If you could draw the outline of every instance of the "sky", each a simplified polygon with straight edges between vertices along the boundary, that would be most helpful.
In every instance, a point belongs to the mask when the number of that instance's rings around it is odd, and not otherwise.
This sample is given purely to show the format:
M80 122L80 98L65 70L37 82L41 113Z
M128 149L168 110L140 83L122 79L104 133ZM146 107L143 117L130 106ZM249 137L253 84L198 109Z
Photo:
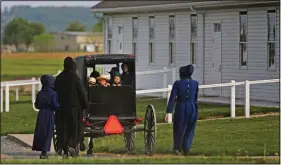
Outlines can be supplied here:
M1 3L1 10L5 8L3 7L10 7L16 5L28 5L33 7L42 6L80 6L91 7L95 5L101 1L4 1L2 0Z

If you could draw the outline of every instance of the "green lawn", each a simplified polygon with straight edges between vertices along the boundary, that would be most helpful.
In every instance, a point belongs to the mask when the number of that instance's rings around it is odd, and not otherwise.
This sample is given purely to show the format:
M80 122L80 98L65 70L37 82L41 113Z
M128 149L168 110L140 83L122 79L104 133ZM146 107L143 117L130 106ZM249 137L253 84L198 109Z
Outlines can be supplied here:
M258 156L279 154L279 124L279 116L268 116L264 117L245 119L238 119L216 120L198 122L193 145L191 152L192 155L219 156ZM106 152L121 153L125 152L123 136L109 136L105 138L100 138L95 140L95 152ZM168 124L157 126L157 136L155 153L170 153L173 146L172 141L172 125ZM144 154L143 133L137 133L136 144L136 154Z
M1 115L1 136L10 133L33 133L37 114L32 108L31 99L31 95L23 95L22 92L19 98L21 100L18 102L15 101L14 94L11 93L10 102L11 100L10 109L10 113L3 112ZM137 116L144 118L145 111L148 104L153 104L156 110L157 122L163 122L164 120L166 105L166 99L137 99ZM202 104L199 104L198 120L203 119L220 116L226 117L230 116L229 107L228 105L203 104ZM251 107L251 114L263 112L279 112L279 108L269 108L255 107ZM240 116L244 114L243 111L243 107L237 107L236 115ZM5 105L4 108L5 110Z
M181 164L192 163L201 164L205 163L209 164L213 163L230 164L242 163L255 164L269 163L274 164L279 164L280 161L275 159L253 159L249 158L247 159L225 158L221 157L203 158L155 158L151 157L153 158L130 159L98 159L94 158L94 159L87 158L67 159L54 159L44 160L36 159L30 160L32 159L19 160L15 159L5 160L6 159L1 160L1 163L8 164L15 164L19 163L30 164L51 164L55 163L64 164L70 163L68 164L99 164L97 163L104 164L110 164L114 163L115 164L136 163L140 163L144 164L149 163L161 163L165 164L170 163Z
M20 58L20 60L15 59L11 58L2 58L1 61L1 81L5 81L9 80L26 78L39 77L43 74L57 74L58 70L62 70L63 68L63 59L36 59Z

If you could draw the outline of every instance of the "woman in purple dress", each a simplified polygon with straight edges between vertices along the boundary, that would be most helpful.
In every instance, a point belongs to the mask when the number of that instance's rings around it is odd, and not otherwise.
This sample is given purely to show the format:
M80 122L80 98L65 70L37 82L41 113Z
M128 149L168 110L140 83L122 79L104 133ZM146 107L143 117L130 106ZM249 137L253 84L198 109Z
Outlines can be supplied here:
M54 116L54 112L59 108L58 99L56 92L54 90L53 91L55 78L53 76L47 75L43 75L41 78L42 87L41 91L39 91L36 98L35 107L38 109L40 109L38 114L37 119L34 136L32 150L39 151L41 151L40 159L47 159L48 157L47 152L50 152L50 150L52 138L54 131L54 123L55 119Z

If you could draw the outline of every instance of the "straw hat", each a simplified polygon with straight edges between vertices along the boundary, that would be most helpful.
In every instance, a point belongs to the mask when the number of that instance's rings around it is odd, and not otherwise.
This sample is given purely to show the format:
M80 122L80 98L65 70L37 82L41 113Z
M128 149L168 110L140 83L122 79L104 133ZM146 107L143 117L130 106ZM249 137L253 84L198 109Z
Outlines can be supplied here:
M106 75L100 75L102 76L98 77L97 78L98 81L103 79L104 80L109 81L109 80Z
M88 83L95 84L96 83L96 79L93 77L89 77L88 82Z

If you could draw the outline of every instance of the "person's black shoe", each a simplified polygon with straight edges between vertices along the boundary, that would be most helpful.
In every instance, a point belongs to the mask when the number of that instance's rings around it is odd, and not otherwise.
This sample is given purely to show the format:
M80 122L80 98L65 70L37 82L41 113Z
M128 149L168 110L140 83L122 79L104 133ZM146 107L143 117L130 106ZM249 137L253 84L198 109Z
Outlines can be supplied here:
M48 156L46 152L42 152L40 156L40 159L48 159Z
M93 153L93 151L91 150L87 150L87 154L90 155L94 154Z
M187 150L183 150L183 154L184 156L188 156L189 155L189 151Z

